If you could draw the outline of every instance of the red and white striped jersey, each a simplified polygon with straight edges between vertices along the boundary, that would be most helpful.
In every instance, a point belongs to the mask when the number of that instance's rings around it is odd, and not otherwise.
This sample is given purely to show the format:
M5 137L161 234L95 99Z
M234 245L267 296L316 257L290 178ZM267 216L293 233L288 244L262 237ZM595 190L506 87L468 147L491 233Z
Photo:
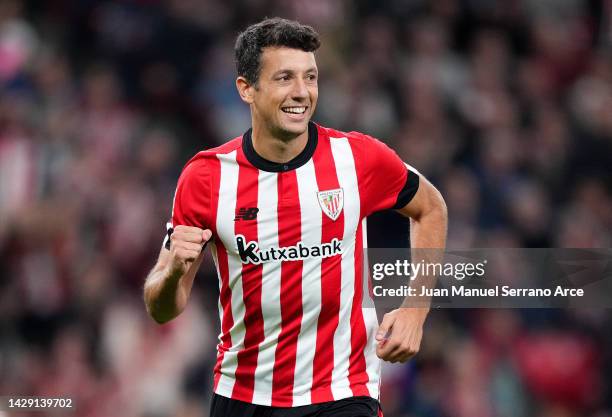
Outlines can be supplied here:
M366 217L375 211L403 207L414 195L418 187L418 175L411 171L390 148L372 137L355 132L345 133L311 123L307 145L300 155L286 164L273 163L262 158L254 151L250 131L219 147L198 153L185 167L178 182L170 225L186 225L212 229L213 237L211 247L219 278L219 311L221 326L214 376L214 391L220 395L255 404L289 407L342 399L351 396L369 396L379 399L380 361L375 353L378 322L374 308L363 308L363 297L370 297L366 286L364 291L364 248L366 244Z

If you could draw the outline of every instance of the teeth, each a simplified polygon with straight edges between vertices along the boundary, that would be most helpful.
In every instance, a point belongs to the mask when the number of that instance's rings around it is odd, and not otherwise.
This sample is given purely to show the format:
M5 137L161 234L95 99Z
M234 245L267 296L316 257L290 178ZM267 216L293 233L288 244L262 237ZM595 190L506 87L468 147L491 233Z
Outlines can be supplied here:
M306 108L307 107L286 107L281 109L287 113L297 114L301 114L305 112Z

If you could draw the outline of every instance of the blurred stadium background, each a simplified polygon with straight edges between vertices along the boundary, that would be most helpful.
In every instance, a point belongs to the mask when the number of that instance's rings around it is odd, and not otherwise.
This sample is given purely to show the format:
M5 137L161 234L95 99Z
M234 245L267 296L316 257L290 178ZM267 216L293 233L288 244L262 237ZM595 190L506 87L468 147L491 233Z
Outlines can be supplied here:
M324 37L318 60L321 73L317 122L342 129L360 130L384 139L442 190L450 210L449 247L610 247L612 234L612 0L391 0L387 1L269 0L109 0L0 0L0 394L70 396L78 406L78 417L206 417L217 330L216 281L210 261L200 272L188 310L170 325L158 326L146 316L140 290L160 248L178 174L190 155L241 134L250 123L248 108L240 102L234 86L233 42L239 30L263 17L279 15L312 24ZM386 417L612 417L612 315L609 310L451 310L431 312L421 353L409 365L385 365L382 397ZM392 213L372 218L369 236L379 246L405 246L406 229Z

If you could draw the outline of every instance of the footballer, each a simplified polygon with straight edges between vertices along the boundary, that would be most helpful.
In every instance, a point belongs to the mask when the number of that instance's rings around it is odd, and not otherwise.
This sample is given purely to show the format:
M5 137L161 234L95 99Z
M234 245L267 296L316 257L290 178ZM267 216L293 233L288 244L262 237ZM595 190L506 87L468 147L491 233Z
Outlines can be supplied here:
M379 395L381 361L405 362L418 352L428 308L401 308L386 314L379 325L374 308L363 308L364 297L370 296L363 288L367 217L376 211L392 209L411 219L411 246L415 248L445 248L447 216L444 200L432 184L398 157L396 153L380 141L364 133L340 131L312 122L318 98L318 71L315 54L320 45L319 35L309 25L274 17L250 26L238 36L235 46L238 95L250 106L252 125L248 131L218 147L197 153L185 166L178 181L166 237L157 262L145 281L144 296L148 312L159 324L173 319L185 309L196 273L203 260L203 247L209 243L219 279L219 312L221 327L214 371L214 388L210 417L382 417Z

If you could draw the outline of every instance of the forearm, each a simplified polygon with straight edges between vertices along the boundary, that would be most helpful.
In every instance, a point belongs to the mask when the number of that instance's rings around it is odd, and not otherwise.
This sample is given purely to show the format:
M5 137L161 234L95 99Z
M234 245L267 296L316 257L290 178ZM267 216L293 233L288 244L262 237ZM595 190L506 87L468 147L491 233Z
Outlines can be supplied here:
M174 228L171 238L170 250L162 247L156 265L147 277L144 287L144 299L147 310L153 319L159 323L164 323L178 316L186 306L196 273L202 262L204 253L203 248L212 235L209 229L204 230L190 226L179 225Z
M421 273L410 281L410 287L418 295L408 296L400 307L384 315L383 320L376 334L377 346L376 350L378 357L386 361L403 363L416 354L419 350L423 333L423 327L430 308L430 297L420 295L422 287L435 287L436 277ZM405 207L403 212L411 216L411 261L414 265L420 263L440 262L443 257L443 251L446 241L446 225L447 221L446 206L436 190L432 186L427 194L421 193L420 202L426 201L425 210L421 204ZM433 203L429 204L427 199L432 196Z
M448 219L446 206L441 196L436 192L429 210L422 214L411 219L410 242L411 240L411 260L413 264L421 263L424 264L434 264L442 262L444 258L444 250L446 246L447 226ZM411 286L416 288L416 294L422 294L422 288L430 289L435 288L438 278L434 275L420 274L411 281ZM404 305L419 309L425 315L428 313L431 301L429 296L412 296L405 300Z
M189 272L182 276L176 274L172 274L167 268L161 267L156 267L151 272L147 278L144 289L144 297L147 311L156 322L163 323L170 321L181 313L184 309L187 303L188 294L186 286Z
M417 218L411 218L410 240L412 248L417 248L437 249L444 250L446 246L447 225L448 219L446 206L440 196L440 201L428 212Z

